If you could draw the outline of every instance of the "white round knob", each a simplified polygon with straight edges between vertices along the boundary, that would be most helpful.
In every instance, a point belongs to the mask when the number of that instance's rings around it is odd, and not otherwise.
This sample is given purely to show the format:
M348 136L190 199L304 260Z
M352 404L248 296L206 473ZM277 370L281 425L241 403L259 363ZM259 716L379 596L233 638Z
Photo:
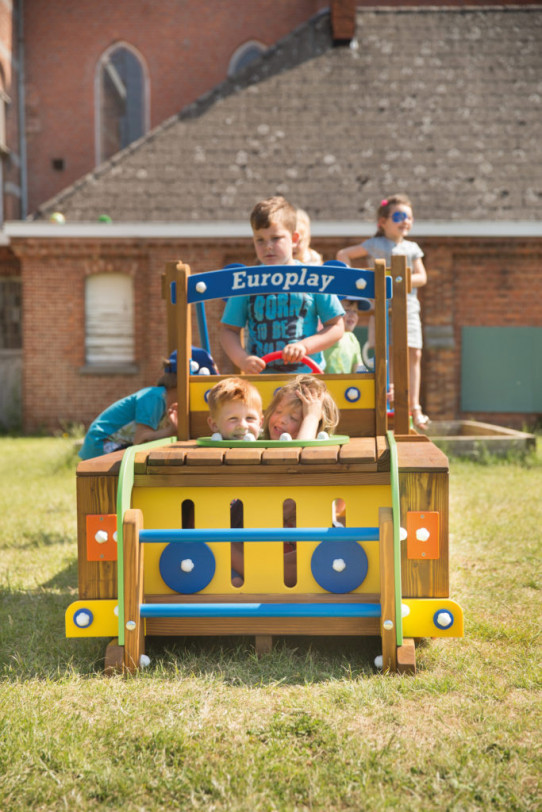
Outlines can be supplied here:
M79 612L74 620L77 626L82 628L87 627L90 623L91 619L89 614L85 612Z
M359 278L356 282L356 288L360 290L364 290L367 286L367 282L364 278Z
M428 540L430 536L430 532L425 528L419 528L416 532L416 538L418 541L425 542Z
M197 282L195 287L197 292L202 294L206 292L207 288L206 282L202 281L198 281L200 282Z
M189 573L193 570L195 566L193 561L190 559L183 559L180 566L183 572Z
M340 558L333 560L332 566L333 570L340 573L341 572L346 568L346 564L344 560L345 559Z
M95 539L98 544L101 544L106 543L109 537L107 531L103 530L98 530L95 535Z
M443 628L449 627L453 623L453 619L450 613L446 611L442 611L438 613L436 620L439 626Z

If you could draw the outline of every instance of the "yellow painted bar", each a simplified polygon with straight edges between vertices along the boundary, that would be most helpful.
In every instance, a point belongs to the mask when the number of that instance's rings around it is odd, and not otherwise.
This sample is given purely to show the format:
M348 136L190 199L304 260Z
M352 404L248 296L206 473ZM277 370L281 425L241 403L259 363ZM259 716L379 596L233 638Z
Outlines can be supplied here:
M375 409L375 389L373 376L358 375L359 376L341 376L325 377L326 386L336 403L339 409ZM190 399L191 411L198 412L206 412L208 408L205 398L205 394L215 383L214 377L196 376L190 379ZM260 376L254 383L257 387L262 397L264 410L270 404L276 390L287 381L286 377L283 381L277 380L267 380L267 376ZM360 392L360 399L353 403L346 399L345 392L350 387L356 387Z
M409 614L403 617L403 637L464 637L464 620L462 608L455 601L448 599L432 598L430 599L403 599L401 603L409 609ZM435 625L434 620L435 613L448 612L453 616L453 623L448 629L442 629Z
M80 637L84 638L97 637L113 637L118 635L118 618L114 611L118 609L118 599L105 599L103 600L79 600L70 604L65 613L66 637ZM92 624L82 628L76 625L73 619L78 610L90 610L93 616Z

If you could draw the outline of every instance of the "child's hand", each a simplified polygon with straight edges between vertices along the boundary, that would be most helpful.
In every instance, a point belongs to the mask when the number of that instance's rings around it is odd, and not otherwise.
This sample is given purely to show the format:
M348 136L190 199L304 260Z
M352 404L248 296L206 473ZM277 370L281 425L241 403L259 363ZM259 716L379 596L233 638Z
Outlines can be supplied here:
M171 404L167 410L167 416L169 421L176 430L178 426L178 405L175 401L175 403Z
M300 342L294 343L288 344L282 349L283 360L287 363L297 363L303 359L307 354L306 346Z
M241 365L242 371L247 374L257 374L261 373L266 366L266 363L262 359L257 356L247 356L243 361Z
M325 392L314 393L309 390L298 389L297 396L301 401L303 418L309 416L313 416L320 420L322 413L322 405Z

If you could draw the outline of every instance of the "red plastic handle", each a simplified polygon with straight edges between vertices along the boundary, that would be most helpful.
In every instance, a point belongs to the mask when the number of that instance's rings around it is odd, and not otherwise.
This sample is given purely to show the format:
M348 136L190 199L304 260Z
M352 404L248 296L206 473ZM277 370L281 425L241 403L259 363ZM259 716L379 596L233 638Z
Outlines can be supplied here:
M297 363L302 363L308 367L311 371L317 374L322 374L322 371L318 365L308 356L304 356L300 362L294 362ZM282 351L276 351L263 356L262 355L262 360L266 362L266 363L277 360L283 360L283 355Z

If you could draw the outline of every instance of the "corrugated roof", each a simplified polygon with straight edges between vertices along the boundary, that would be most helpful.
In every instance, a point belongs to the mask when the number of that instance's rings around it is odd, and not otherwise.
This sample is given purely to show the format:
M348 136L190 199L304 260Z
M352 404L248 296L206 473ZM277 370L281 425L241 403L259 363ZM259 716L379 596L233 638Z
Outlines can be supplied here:
M92 221L105 212L116 222L243 221L257 200L279 192L309 211L315 220L337 221L357 219L372 222L380 199L398 190L409 193L418 219L437 221L478 220L537 221L542 197L542 7L358 9L356 39L350 47L333 48L328 14L320 15L294 31L235 81L229 80L42 206L36 216L45 218L58 209L71 221Z

